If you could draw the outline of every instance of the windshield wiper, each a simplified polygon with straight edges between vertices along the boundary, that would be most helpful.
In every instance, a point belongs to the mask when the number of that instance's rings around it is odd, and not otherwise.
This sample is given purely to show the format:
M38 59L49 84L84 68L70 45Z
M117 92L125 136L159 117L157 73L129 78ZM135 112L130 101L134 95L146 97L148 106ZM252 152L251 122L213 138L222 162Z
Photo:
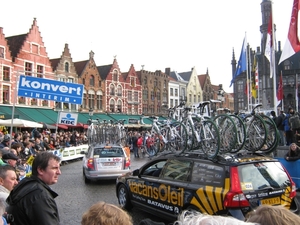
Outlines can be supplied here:
M276 189L272 187L265 184L263 185L258 187L258 190L265 190L272 191Z

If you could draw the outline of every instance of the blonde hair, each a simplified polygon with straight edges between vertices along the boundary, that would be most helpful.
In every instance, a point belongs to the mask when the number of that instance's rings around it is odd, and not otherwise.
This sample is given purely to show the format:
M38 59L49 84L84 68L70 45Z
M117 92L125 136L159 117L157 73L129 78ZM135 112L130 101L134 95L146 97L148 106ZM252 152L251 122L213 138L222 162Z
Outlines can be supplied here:
M82 225L113 225L117 224L128 225L132 225L132 219L130 215L126 212L120 208L112 204L107 203L103 202L98 202L90 207L89 210L84 213L82 217L81 224Z
M173 224L176 225L251 225L259 225L256 223L245 222L232 217L212 215L202 214L200 212L196 211L191 211L185 210L179 215L178 220Z
M261 205L255 210L251 212L247 215L247 221L260 223L262 225L271 225L269 224L276 225L299 225L300 223L300 217L286 208L280 205L276 206L265 205Z

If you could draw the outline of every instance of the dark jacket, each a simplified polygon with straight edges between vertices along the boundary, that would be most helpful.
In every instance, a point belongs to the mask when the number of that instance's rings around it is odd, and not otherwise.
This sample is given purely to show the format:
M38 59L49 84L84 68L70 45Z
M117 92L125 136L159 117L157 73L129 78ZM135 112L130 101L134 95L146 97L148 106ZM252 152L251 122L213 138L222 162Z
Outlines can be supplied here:
M11 192L7 199L8 206L7 211L8 213L13 215L15 220L11 225L59 225L59 216L57 206L54 198L59 195L50 188L50 187L37 177L33 176L29 178L24 178Z
M299 159L300 159L300 149L298 148L297 147L296 151L294 151L290 150L286 153L285 158L287 161L295 161Z

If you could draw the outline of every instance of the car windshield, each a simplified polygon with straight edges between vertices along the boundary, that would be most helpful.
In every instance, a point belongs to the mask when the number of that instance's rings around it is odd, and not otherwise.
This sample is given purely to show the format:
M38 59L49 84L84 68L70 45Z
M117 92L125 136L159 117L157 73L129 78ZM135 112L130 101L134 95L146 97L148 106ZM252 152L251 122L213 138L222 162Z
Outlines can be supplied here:
M97 155L101 158L112 157L123 157L124 155L124 153L122 149L121 148L117 148L111 147L113 148L98 148L94 149L94 156L98 156Z
M282 188L286 187L291 184L288 176L282 166L279 162L260 162L258 163L254 163L250 164L242 165L238 167L240 181L242 190L245 191L263 190L266 189L270 190L278 188Z

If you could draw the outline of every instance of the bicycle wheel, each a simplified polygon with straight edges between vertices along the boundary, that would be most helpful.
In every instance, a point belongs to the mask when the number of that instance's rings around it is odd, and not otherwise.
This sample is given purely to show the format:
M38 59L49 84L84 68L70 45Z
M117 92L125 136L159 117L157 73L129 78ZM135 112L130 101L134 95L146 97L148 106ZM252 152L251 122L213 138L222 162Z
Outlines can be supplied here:
M235 153L242 149L244 147L246 139L246 131L245 126L242 119L239 116L232 114L230 116L233 120L235 124L237 131L237 135L236 146L229 152L234 153Z
M213 121L209 120L205 120L200 123L200 137L201 141L198 143L200 147L206 156L210 159L214 159L217 155L219 153L220 147L220 138L218 129L216 125Z
M268 130L268 134L266 139L265 144L261 150L263 153L268 154L272 152L277 148L280 138L279 132L275 123L274 120L269 117L265 115L261 115L262 119L265 121L267 130Z
M184 151L187 147L187 132L185 127L182 123L178 122L174 122L171 124L169 129L167 129L167 136L166 134L167 140L167 149L173 151Z
M237 139L237 129L233 120L230 116L226 114L222 114L215 117L213 120L215 123L218 129L220 137L220 148L219 153L224 153L231 152L231 150L235 148Z
M185 126L187 134L186 137L187 137L186 142L186 147L184 151L187 150L192 150L196 148L197 148L197 139L195 131L195 124L199 123L200 120L197 118L193 118L193 124L189 121L187 120L183 120L182 122L183 126Z
M245 149L254 152L260 150L264 146L267 136L267 132L266 125L264 121L259 115L255 114L256 115L249 115L245 117L243 121L245 125L246 129L246 134Z

